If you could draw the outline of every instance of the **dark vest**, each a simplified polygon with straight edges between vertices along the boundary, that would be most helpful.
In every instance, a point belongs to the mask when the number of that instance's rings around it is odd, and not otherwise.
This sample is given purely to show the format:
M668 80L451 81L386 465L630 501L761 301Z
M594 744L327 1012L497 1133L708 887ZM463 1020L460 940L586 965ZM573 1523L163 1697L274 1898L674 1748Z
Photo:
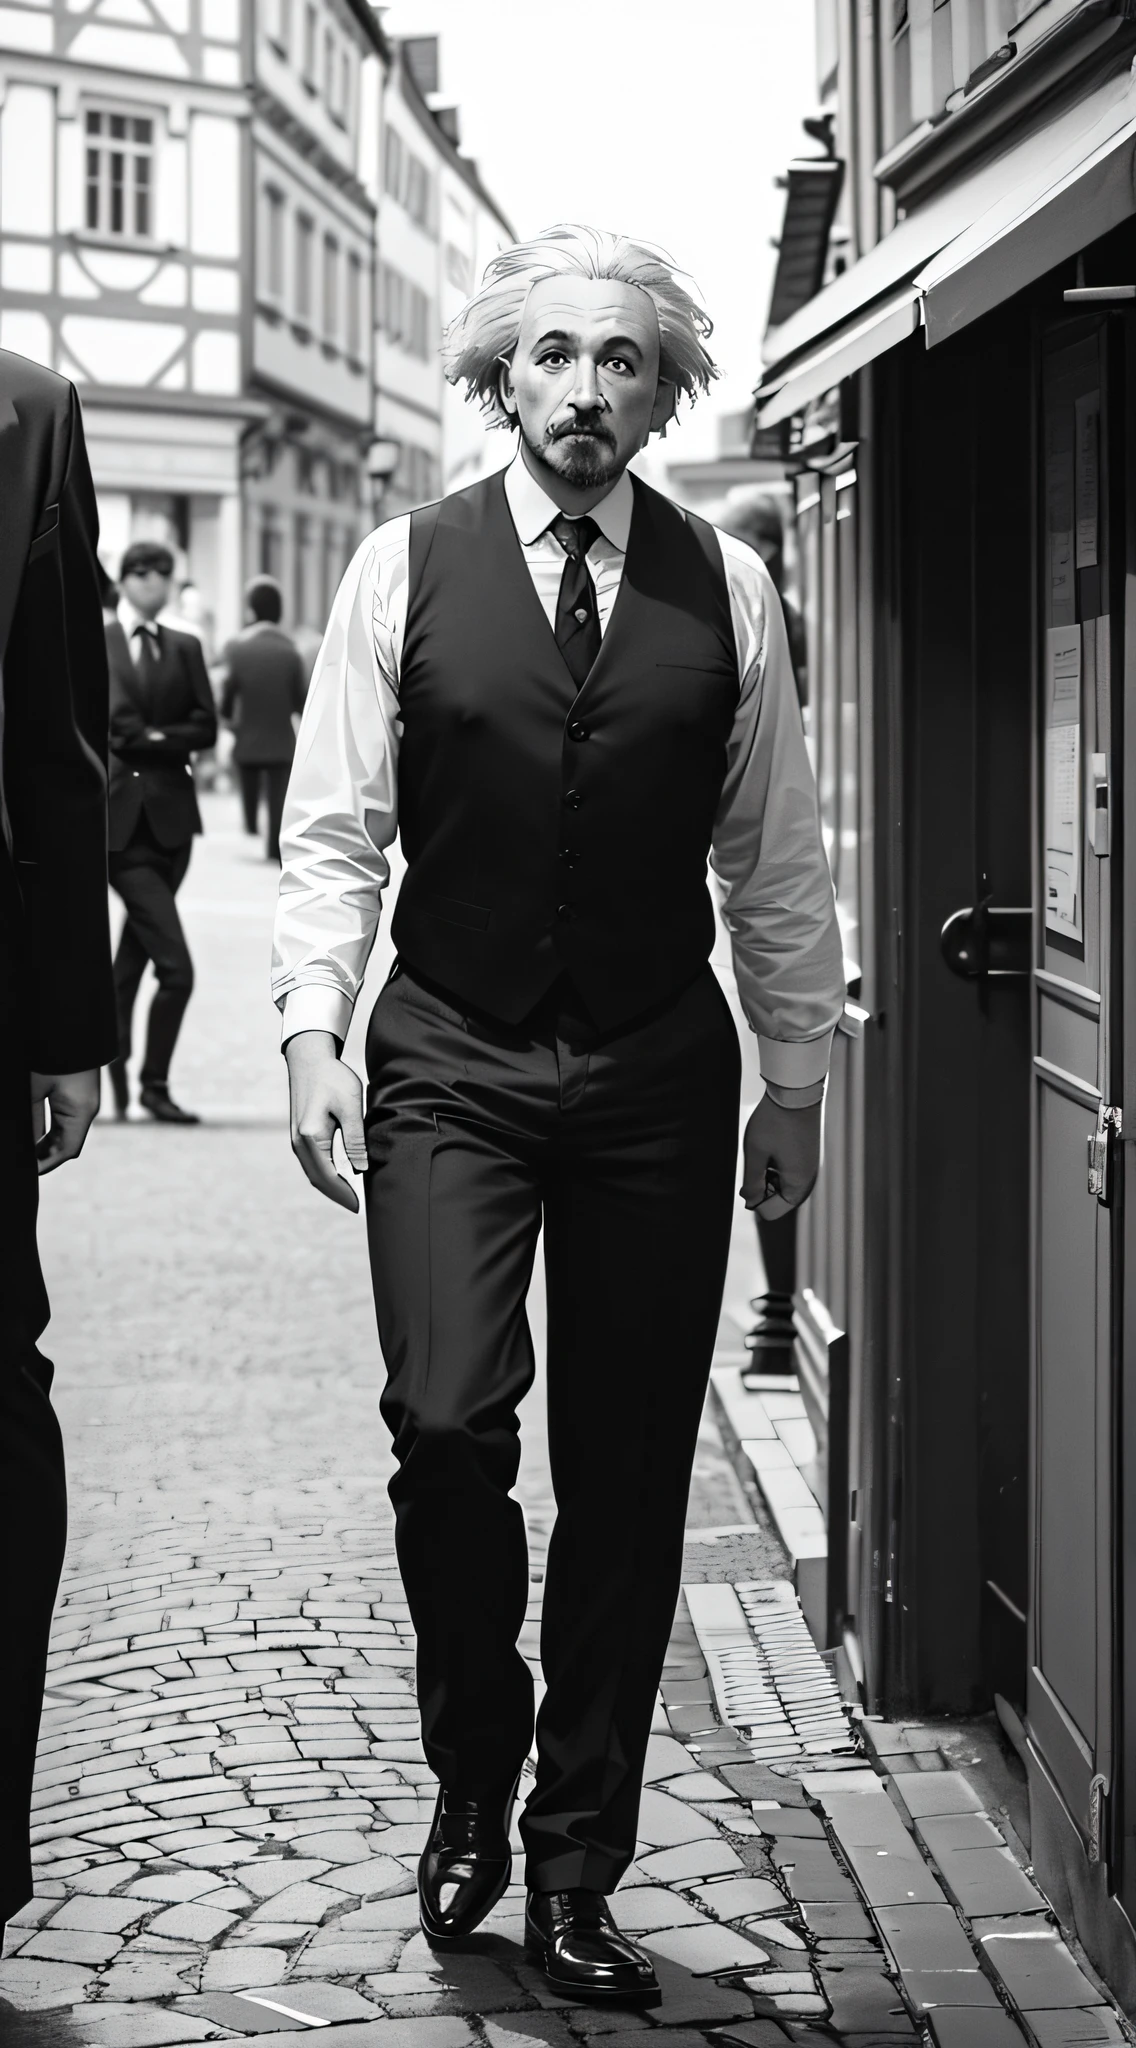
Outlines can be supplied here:
M476 1008L518 1022L565 970L598 1025L612 1029L680 990L708 959L715 935L705 870L740 685L724 566L714 531L638 481L623 578L596 663L577 692L525 565L500 473L411 516L408 613L400 681L399 823L407 866L391 931L404 961Z

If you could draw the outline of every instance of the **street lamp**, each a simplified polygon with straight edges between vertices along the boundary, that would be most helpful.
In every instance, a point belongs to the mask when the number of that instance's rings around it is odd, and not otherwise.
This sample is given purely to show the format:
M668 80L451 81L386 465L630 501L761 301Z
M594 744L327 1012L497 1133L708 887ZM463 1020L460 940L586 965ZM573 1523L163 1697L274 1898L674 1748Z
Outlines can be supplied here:
M390 481L397 467L401 452L401 443L393 437L378 437L371 442L366 454L366 470L370 482L373 514L377 520Z

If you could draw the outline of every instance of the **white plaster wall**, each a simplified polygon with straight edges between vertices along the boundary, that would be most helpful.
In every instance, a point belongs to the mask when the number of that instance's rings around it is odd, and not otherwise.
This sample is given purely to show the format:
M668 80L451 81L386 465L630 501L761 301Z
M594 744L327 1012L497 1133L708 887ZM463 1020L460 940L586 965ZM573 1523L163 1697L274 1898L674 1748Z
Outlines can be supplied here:
M234 118L195 111L190 120L190 246L196 255L236 259L240 254L240 125Z
M5 231L48 236L54 231L55 94L49 86L15 82L8 88L0 118L0 225Z

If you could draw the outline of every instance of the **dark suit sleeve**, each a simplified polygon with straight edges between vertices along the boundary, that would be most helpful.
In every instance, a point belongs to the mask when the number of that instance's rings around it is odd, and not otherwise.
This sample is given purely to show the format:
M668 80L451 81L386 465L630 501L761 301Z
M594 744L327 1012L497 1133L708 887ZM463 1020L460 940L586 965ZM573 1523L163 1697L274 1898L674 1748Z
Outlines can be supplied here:
M5 659L5 694L12 699L7 751L23 795L13 810L14 855L25 914L25 970L29 979L27 1044L30 1067L43 1072L74 1072L105 1064L117 1051L108 919L106 779L108 695L107 661L96 561L98 518L77 396L72 388L56 416L51 478L38 523L47 526L58 507L58 544L34 551L25 568Z
M135 752L146 746L147 722L140 707L128 689L117 664L112 663L110 669L109 694L109 742L111 751L117 755ZM132 660L127 646L125 660Z
M297 649L294 663L290 689L290 709L297 714L302 713L306 700L309 684L309 677L302 658Z

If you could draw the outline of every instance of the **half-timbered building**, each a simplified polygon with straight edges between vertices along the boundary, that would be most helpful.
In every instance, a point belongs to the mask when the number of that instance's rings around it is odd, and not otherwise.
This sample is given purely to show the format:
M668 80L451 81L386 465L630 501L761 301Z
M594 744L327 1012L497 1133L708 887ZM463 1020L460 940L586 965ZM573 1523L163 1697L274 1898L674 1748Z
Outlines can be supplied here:
M242 576L261 567L282 577L293 621L321 625L328 594L368 516L364 455L372 434L377 133L387 47L376 14L359 0L12 0L0 17L0 343L73 377L82 393L109 572L130 538L160 536L174 546L181 578L195 583L217 634L236 624Z

